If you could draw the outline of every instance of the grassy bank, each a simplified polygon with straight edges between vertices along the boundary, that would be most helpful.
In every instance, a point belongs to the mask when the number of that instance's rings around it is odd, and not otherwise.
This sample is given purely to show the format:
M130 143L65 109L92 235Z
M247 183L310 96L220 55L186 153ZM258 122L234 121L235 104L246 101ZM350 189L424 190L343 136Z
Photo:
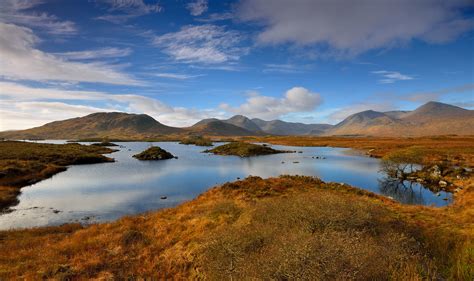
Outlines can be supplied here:
M450 207L439 209L417 206L405 206L368 192L345 185L325 183L315 178L296 176L283 176L265 180L255 177L213 188L196 199L173 208L137 216L123 218L115 222L95 225L86 228L76 225L0 232L0 279L17 278L35 279L44 278L68 279L157 277L220 279L232 277L236 279L246 278L273 279L372 280L377 279L414 280L446 278L456 280L472 280L473 239L473 223L472 218L473 188L462 191L471 195Z
M0 212L17 203L17 197L20 193L21 187L32 184L65 170L67 165L97 163L114 161L112 159L104 156L101 154L114 152L111 149L98 146L87 146L76 144L45 144L25 142L3 141L0 144Z
M213 143L211 139L202 137L200 136L193 136L186 138L183 139L178 143L186 145L207 146L213 146Z
M209 150L203 151L205 152L212 153L218 155L232 155L242 157L246 157L264 155L294 152L292 151L287 151L277 150L267 146L268 145L260 145L243 142L232 142L227 144L222 145Z
M441 159L446 159L453 164L474 167L474 136L440 136L426 137L406 138L354 137L324 137L302 136L268 136L266 137L235 137L234 140L241 140L249 142L265 142L273 144L296 146L323 146L353 148L360 151L369 156L380 158L391 152L405 148L416 147L421 148L425 151L424 160L427 164Z

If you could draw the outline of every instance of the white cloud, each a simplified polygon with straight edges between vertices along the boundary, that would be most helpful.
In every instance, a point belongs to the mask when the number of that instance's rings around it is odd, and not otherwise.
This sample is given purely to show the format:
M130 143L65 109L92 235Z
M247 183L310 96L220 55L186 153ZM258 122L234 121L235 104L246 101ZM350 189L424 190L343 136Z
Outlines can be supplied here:
M236 31L225 30L225 27L208 24L205 25L192 26L192 25L182 27L178 32L170 33L155 37L153 41L154 45L161 48L166 53L178 61L184 62L205 63L211 64L216 63L221 63L238 60L240 56L246 53L248 49L238 46L243 39L241 34Z
M108 10L109 14L97 17L97 19L103 20L118 24L119 23L124 23L130 19L145 15L152 13L158 13L162 11L161 5L157 4L147 4L142 0L99 0L97 1L105 4L109 6Z
M266 44L294 43L305 46L311 45L320 46L323 50L328 47L339 55L352 56L373 49L389 47L415 39L419 39L429 42L442 43L453 39L474 27L474 20L465 18L462 9L472 5L472 1L464 0L453 0L449 1L439 0L376 0L345 1L309 0L290 1L284 0L274 0L270 2L265 0L243 0L238 7L238 15L242 21L254 21L263 25L263 31L258 34L258 43Z
M208 10L208 1L206 0L196 0L196 1L188 3L186 6L186 8L190 11L191 15L196 16L198 16L204 13Z
M15 103L0 101L0 131L9 130L14 130L30 128L40 126L46 123L59 120L82 116L96 112L111 111L106 109L89 106L77 105L71 105L66 103L56 102L15 102Z
M30 28L41 29L51 34L62 35L68 35L75 34L77 31L75 24L70 21L61 21L54 16L46 13L40 13L31 11L31 9L43 3L43 1L37 0L2 0L0 3L0 21L6 23L12 23L30 27Z
M414 77L407 75L399 73L401 72L392 71L381 70L377 71L372 71L373 74L376 74L381 76L382 78L378 80L380 82L378 83L386 84L395 83L393 82L399 81L412 80L415 78Z
M274 119L290 113L307 112L312 110L322 102L319 95L301 87L295 87L287 91L283 98L278 98L262 96L255 92L251 94L245 103L237 107L232 107L223 103L220 108L198 109L170 106L154 98L133 94L113 94L105 92L68 90L57 88L33 87L11 82L0 82L0 120L0 130L23 129L41 125L48 122L82 116L95 112L103 111L121 111L135 113L144 113L167 125L181 127L189 126L203 119L212 117L223 118L227 117L231 114L240 114L267 119Z
M293 87L285 93L284 98L278 98L266 96L263 96L255 92L250 93L249 97L245 103L237 107L233 107L227 104L221 104L220 108L229 112L236 114L240 114L251 117L256 117L269 120L279 118L286 114L300 112L308 112L314 110L322 101L320 95L312 92L305 88L301 87Z
M339 108L335 108L331 110L328 114L327 120L332 123L337 123L343 120L349 116L353 114L368 110L372 110L382 112L394 110L394 105L389 102L385 103L357 103L347 106Z
M162 78L176 79L181 80L185 80L200 77L204 75L200 74L202 75L190 75L186 74L168 73L156 73L158 74L154 74L154 76Z
M34 47L39 42L39 38L34 35L31 29L11 24L0 23L0 64L0 76L10 79L44 81L94 82L127 85L138 85L142 83L119 71L116 66L102 63L90 63L72 62L51 54L47 53Z
M304 68L293 64L266 64L264 69L262 71L265 73L299 73L304 72L304 69L301 68Z
M76 51L71 52L55 53L55 55L59 56L66 59L76 60L97 59L109 58L124 57L130 55L132 51L130 48L123 48L108 47L94 50Z
M227 12L223 12L225 13L214 13L210 14L206 17L197 18L194 20L201 22L208 22L206 23L215 22L229 20L234 19L235 15L233 13Z
M467 84L458 86L440 89L432 91L416 92L405 94L401 96L398 95L394 98L419 103L423 103L431 101L435 101L440 100L449 96L453 98L462 94L466 94L465 98L469 99L469 97L474 98L474 84Z
M123 111L133 113L145 113L166 125L182 127L191 125L205 118L225 116L223 110L207 109L192 109L180 107L172 107L154 98L132 94L113 94L105 92L67 90L56 88L36 88L10 82L0 82L0 117L0 130L23 129L41 125L48 122L87 115L94 112L115 111ZM87 105L83 103L96 104L104 104L100 107Z

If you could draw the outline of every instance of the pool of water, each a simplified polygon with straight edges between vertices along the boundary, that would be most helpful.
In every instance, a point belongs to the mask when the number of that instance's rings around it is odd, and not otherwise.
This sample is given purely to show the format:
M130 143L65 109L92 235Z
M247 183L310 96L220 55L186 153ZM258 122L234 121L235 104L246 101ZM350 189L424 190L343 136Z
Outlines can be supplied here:
M347 154L347 149L324 147L309 147L271 146L277 149L302 151L302 153L292 153L242 158L234 156L219 156L201 152L207 148L168 142L159 143L139 142L120 143L120 151L110 154L117 162L107 163L69 166L68 170L33 185L23 188L19 199L20 203L9 213L0 215L0 229L53 225L71 222L87 223L112 220L125 216L176 205L181 202L195 198L199 194L216 185L253 175L265 178L284 174L316 176L326 181L342 182L393 198L403 203L442 206L449 204L451 200L451 194L442 192L437 195L417 183L412 184L386 181L383 173L379 173L379 159ZM158 145L179 158L161 161L138 161L131 156L146 149L151 145ZM54 141L59 144L64 141ZM161 199L162 195L168 198Z

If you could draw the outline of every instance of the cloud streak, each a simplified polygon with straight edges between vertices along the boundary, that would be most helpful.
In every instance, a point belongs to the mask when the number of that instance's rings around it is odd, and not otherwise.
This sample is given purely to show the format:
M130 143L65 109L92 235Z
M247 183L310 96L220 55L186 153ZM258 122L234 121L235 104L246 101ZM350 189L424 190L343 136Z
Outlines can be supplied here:
M103 48L94 50L77 51L69 52L57 53L53 54L66 59L75 60L101 59L106 58L110 58L125 57L131 54L133 51L129 48L123 48L107 47Z
M447 1L439 0L426 1L422 0L380 0L376 1L370 0L351 1L303 0L297 1L275 0L270 2L265 0L242 0L236 10L241 21L255 22L263 27L257 38L258 43L263 45L293 43L300 46L317 46L323 51L330 49L329 53L333 53L340 56L353 56L373 49L388 48L417 39L432 43L444 43L454 39L464 32L474 29L474 20L467 18L463 15L463 9L472 6L472 1L458 0Z
M399 73L401 72L392 71L380 70L378 71L373 71L370 73L375 74L376 74L382 77L382 78L378 80L379 83L384 84L390 84L399 81L403 81L416 79L414 77L407 75Z
M142 0L98 0L97 2L105 4L109 6L108 10L109 14L97 17L96 19L108 21L117 24L123 23L131 19L145 15L153 13L158 13L162 11L162 6L158 4L147 4Z
M2 0L0 3L0 22L7 23L11 23L19 25L27 26L31 28L40 29L54 35L72 35L77 33L76 25L70 21L62 21L52 15L45 13L39 13L29 10L43 3L43 1L37 0Z
M153 44L175 60L180 62L191 63L218 64L237 60L249 50L240 45L244 37L238 31L226 30L224 27L210 24L203 25L190 25L182 27L179 31L154 37Z
M136 80L127 74L120 72L117 66L97 62L91 63L73 62L40 50L34 46L40 41L38 37L34 35L31 29L11 24L0 23L0 58L0 76L9 79L43 81L58 81L81 82L93 82L124 85L141 85L142 83Z
M208 10L208 1L206 0L197 0L194 2L188 3L186 6L186 7L190 12L190 14L194 16L198 16L204 13Z

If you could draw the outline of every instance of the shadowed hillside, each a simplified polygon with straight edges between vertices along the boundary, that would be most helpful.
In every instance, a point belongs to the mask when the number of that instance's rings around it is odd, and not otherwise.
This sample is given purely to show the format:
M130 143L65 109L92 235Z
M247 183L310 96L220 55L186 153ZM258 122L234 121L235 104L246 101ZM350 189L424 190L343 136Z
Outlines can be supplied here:
M215 119L208 119L201 121L190 127L186 129L191 132L196 133L203 135L228 136L244 136L261 135L261 133L257 132L250 131L246 129L220 120Z
M120 138L139 138L152 137L167 134L178 134L184 131L179 128L175 128L164 125L147 115L143 114L131 114L115 112L109 113L95 113L82 117L52 122L42 126L30 129L17 131L5 132L1 133L0 137L9 138L29 138L33 139L37 138L54 139L89 138L113 137Z
M319 135L323 133L333 126L329 124L306 124L302 123L286 122L279 120L265 121L261 119L255 118L251 120L256 124L265 132L269 134L278 135Z

